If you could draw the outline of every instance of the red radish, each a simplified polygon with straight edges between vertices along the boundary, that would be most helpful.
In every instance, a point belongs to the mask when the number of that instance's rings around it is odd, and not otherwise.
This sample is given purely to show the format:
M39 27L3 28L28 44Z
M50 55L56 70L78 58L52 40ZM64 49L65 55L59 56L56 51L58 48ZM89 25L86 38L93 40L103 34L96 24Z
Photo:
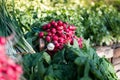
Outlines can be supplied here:
M76 27L74 26L68 26L68 30L69 29L73 31L77 30L76 29Z
M53 32L52 37L56 35L54 34Z
M48 32L50 32L50 29L45 30Z
M54 44L58 44L58 41L56 40L53 41Z
M57 32L56 34L59 38L61 35L61 33Z
M54 33L56 33L56 29L54 28L52 28L51 32Z
M46 36L46 41L48 42L52 41L51 40L50 36Z
M76 29L76 27L74 26L72 26L72 30L75 31Z
M58 24L54 21L52 21L51 23L55 28L57 25Z
M67 35L66 33L66 37L69 38L72 36L68 34Z
M58 43L55 44L56 48L57 48L61 45Z
M52 34L53 33L49 32L48 31L47 36L51 36Z
M56 21L53 25L56 27L57 25Z
M54 25L55 21L53 19L50 23L53 25Z
M66 34L68 31L69 33L69 29L65 29Z
M61 36L65 39L67 38L66 35Z
M63 24L63 28L66 29L67 27L67 25L65 24Z
M63 22L59 20L58 23L59 26L62 26L63 24Z
M53 41L57 41L58 40L58 36L54 35L56 36L53 36L52 40L53 38Z
M60 36L63 32L63 30L59 30L58 33Z
M72 31L72 34L75 34L75 31Z
M64 38L65 34L63 33L59 33L59 37L60 37Z
M69 36L73 37L73 33L74 32L70 31L68 33Z
M43 38L44 34L44 32L40 32L39 35L40 38Z
M4 37L0 37L0 45L5 45L6 41L6 38Z
M63 30L63 26L59 26L58 25L57 30Z
M58 42L63 43L64 41L64 40L61 36L58 40Z
M47 28L48 30L51 26L50 22L48 25L47 23Z
M63 45L61 43L59 47L60 50L63 49Z

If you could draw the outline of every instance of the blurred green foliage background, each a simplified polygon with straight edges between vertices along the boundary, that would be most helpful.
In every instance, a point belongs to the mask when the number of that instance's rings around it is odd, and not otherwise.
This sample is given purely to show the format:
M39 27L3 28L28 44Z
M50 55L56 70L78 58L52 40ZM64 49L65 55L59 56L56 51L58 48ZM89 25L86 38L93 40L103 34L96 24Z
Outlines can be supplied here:
M40 27L44 24L52 20L61 20L67 22L76 26L77 28L76 35L84 37L86 39L90 39L92 43L92 45L109 45L113 43L120 42L120 0L7 0L6 2L7 8L10 14L15 16L17 20L25 35L29 33L31 33L32 35L33 29ZM25 38L30 38L31 36L29 35ZM36 32L37 34L37 31Z

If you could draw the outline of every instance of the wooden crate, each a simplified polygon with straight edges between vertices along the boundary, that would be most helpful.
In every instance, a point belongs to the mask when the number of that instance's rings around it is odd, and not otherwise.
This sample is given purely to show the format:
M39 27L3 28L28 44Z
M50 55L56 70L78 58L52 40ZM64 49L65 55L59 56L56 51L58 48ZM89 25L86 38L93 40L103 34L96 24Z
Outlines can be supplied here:
M116 71L118 77L120 80L120 47L114 49L114 54L112 59L112 63L114 66L115 71Z
M113 65L117 75L119 79L120 80L120 47L115 48L113 49L110 47L98 47L97 46L96 51L98 55L98 56L102 57L105 56Z

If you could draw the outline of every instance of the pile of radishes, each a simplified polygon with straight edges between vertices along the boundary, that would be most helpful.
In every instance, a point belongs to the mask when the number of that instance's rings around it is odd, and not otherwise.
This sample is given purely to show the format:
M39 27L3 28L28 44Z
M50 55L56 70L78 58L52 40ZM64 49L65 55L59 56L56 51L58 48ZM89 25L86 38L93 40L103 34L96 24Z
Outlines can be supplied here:
M52 21L49 23L42 26L43 31L40 31L39 34L39 38L41 38L45 40L46 43L47 41L47 50L50 51L56 51L61 50L64 46L66 44L71 43L69 44L73 45L73 41L75 38L78 42L80 48L82 48L82 38L77 38L79 37L75 36L75 32L76 28L74 25L71 25L67 23L63 22L59 20L60 21Z
M6 55L5 46L6 42L6 38L4 37L0 37L0 80L19 80L21 73L22 75L22 70L21 66L20 66L17 64L10 58Z

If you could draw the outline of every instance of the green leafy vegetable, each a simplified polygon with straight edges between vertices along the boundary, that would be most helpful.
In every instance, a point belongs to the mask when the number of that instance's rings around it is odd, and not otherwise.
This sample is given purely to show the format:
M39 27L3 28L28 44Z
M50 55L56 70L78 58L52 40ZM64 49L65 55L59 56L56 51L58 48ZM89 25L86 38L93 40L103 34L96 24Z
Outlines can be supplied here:
M104 58L99 58L96 53L93 49L89 47L90 48L85 48L81 50L82 49L77 49L73 46L67 46L61 51L60 51L53 56L51 60L50 57L46 52L44 52L33 54L28 54L23 56L23 65L25 70L24 72L24 76L27 78L25 79L34 80L117 80L117 77L114 70L112 65ZM46 59L45 57L46 55Z

